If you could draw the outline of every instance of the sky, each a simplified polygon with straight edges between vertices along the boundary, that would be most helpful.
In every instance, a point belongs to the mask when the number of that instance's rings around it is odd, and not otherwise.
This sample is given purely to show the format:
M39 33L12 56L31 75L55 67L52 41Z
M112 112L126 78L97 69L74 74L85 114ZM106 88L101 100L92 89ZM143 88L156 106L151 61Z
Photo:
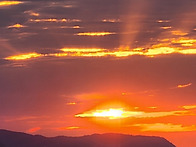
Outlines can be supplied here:
M79 136L97 133L120 133L138 135L160 136L164 137L179 147L191 147L196 146L195 138L196 134L196 46L196 0L190 0L66 0L30 0L28 1L0 1L0 124L0 128L5 129L49 136L65 135L70 136Z

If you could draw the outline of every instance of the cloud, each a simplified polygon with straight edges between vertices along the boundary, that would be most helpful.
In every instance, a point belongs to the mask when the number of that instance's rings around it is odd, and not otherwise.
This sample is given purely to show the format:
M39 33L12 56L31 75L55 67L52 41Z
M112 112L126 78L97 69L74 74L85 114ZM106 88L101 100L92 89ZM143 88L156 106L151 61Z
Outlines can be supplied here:
M82 33L78 33L75 35L82 36L104 36L116 34L117 33L111 32L86 32Z
M36 17L40 16L40 14L31 10L23 12L26 13L30 15L31 16L36 16Z
M68 102L70 103L66 103L66 105L76 105L78 103L74 102Z
M149 49L140 48L130 49L125 47L125 48L122 47L118 49L112 51L108 49L94 48L63 48L58 50L63 52L55 53L49 53L43 54L35 53L28 53L19 55L15 55L7 57L4 59L11 60L23 60L33 58L42 57L46 56L44 57L116 57L120 58L132 56L137 55L141 56L154 57L164 55L176 54L191 55L196 55L196 49L183 49L172 47L162 46L162 44L151 46L153 47ZM178 88L183 88L179 86Z
M175 11L173 10L186 11L183 9L178 9L176 8L181 7L183 2L173 2L178 5L169 6L167 13L172 14L167 17L163 17L167 14L148 13L148 8L144 6L146 10L146 18L138 12L138 16L136 17L134 12L130 13L128 10L126 1L118 1L112 2L111 0L106 2L100 1L91 2L86 0L83 2L77 0L73 2L65 2L61 1L55 2L50 1L46 2L41 1L29 2L25 2L25 5L20 5L16 7L13 7L13 11L6 12L6 9L0 13L0 17L2 21L2 26L8 26L17 22L20 24L24 24L28 26L28 28L12 31L2 30L2 35L10 39L9 43L14 45L19 51L24 50L28 52L33 52L35 48L38 53L40 50L49 49L54 53L57 48L68 47L82 47L89 48L93 47L100 48L105 48L109 50L115 50L122 46L126 46L126 43L120 42L121 38L127 38L128 42L130 40L129 36L136 36L132 44L134 46L129 46L130 50L128 51L109 53L102 53L97 56L106 56L104 55L113 56L124 57L136 55L156 54L150 50L148 51L151 53L135 52L131 52L136 48L143 48L146 52L148 49L152 49L153 45L159 44L159 40L163 37L171 39L173 37L178 40L173 36L182 37L178 35L172 35L171 30L172 31L178 30L182 32L188 32L188 36L191 32L182 30L176 27L172 15ZM191 43L176 43L171 41L166 47L175 48L175 52L172 52L173 54L177 53L182 54L194 54L194 43L191 48L185 48ZM131 22L127 22L127 17L133 18L133 22L142 21L141 23L141 29L138 29L137 32L133 33L135 30L132 31L124 29L125 25L130 26ZM157 12L156 7L163 11L166 5L165 2L160 1L155 3L145 2L150 6L151 4L151 12ZM105 35L108 37L83 37L83 35L102 35L100 34L82 34L79 36L76 34L82 33L98 33L104 32L115 33L115 35ZM18 39L15 31L22 31L19 33L33 33L38 35ZM143 6L143 4L135 2L131 0L130 3L133 7L138 4ZM68 30L63 28L80 28L79 33L73 29ZM67 8L63 7L76 4L77 8L73 7ZM95 54L89 54L84 56L92 57L91 56L97 57L96 56ZM185 46L178 49L176 44L183 45ZM163 33L170 33L169 37ZM165 28L166 30L159 29L160 27ZM164 27L172 27L172 29L168 29ZM109 8L104 4L109 4ZM85 12L82 10L89 8ZM68 26L63 26L64 22ZM194 38L189 36L189 40ZM169 54L162 53L165 55L171 55ZM108 13L107 17L104 13ZM157 54L153 56L160 55L160 54L156 53ZM142 19L137 20L138 17ZM178 51L182 49L182 52ZM152 27L154 28L152 32ZM29 46L27 50L27 46Z
M154 131L152 132L183 132L196 131L196 127L195 125L189 126L184 126L180 124L175 125L177 124L166 123L168 124L162 123L156 123L154 124L136 124L132 126L140 127L141 129L141 131L146 132L150 131L150 132Z
M27 133L34 133L42 129L39 127L35 127L33 128L32 128L28 130L27 129Z
M189 111L170 111L166 112L162 111L158 112L153 112L135 111L129 111L125 110L122 108L117 108L119 109L113 108L108 108L110 109L97 110L93 110L89 111L79 114L75 115L75 117L87 118L96 117L94 118L98 117L98 118L100 117L112 119L130 118L154 118L170 116L183 116L188 114L185 114Z
M3 120L6 122L12 122L21 121L32 120L40 118L36 116L23 116L21 117L14 118L10 118Z
M67 130L75 130L80 128L81 127L71 126L69 127L61 127L56 129L62 131Z
M117 23L122 21L119 19L103 19L102 22L109 23Z
M9 26L6 28L21 28L28 27L20 24L16 24L14 25Z
M196 109L196 105L185 105L187 106L183 106L181 107L187 110L192 109Z
M161 29L167 30L173 28L170 26L165 26L161 27Z
M31 19L28 21L33 22L50 22L63 23L79 22L81 22L81 20L77 19L68 19L64 18L60 19L52 18L48 18L44 19Z
M1 1L0 3L0 7L4 6L17 5L23 3L22 1Z
M188 87L192 85L192 83L187 83L189 84L179 85L178 84L177 88L184 88Z
M180 44L185 47L193 47L191 46L195 47L196 39L192 38L184 37L183 37L176 39L172 40L172 43L175 43Z
M171 21L169 20L157 20L158 23L169 23Z
M69 28L75 29L79 29L82 28L78 25L74 25L76 26L61 26L60 28L64 29Z
M187 49L185 50L180 50L179 53L186 55L192 55L196 54L196 49Z
M92 48L64 48L60 49L61 51L66 52L72 52L81 53L81 52L85 53L86 51L86 53L99 52L103 51L106 49Z
M35 58L43 56L44 55L40 54L34 52L34 53L21 54L7 57L4 59L9 60L24 60L28 59Z
M155 106L151 106L153 107L147 107L150 109L157 109L157 107Z
M180 30L174 30L176 31L172 31L172 33L173 35L182 36L188 35L189 34Z
M146 54L148 56L153 56L151 57L158 55L165 55L175 53L177 49L176 48L163 46L157 47L153 46L155 47L152 47L152 49L147 49L149 50L145 53L143 54Z

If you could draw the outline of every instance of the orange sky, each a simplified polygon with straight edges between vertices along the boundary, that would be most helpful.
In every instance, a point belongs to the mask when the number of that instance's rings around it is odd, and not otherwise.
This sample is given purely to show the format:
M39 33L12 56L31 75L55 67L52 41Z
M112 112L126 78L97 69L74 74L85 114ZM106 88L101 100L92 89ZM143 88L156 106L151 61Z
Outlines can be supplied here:
M196 14L195 8L196 4L195 0L139 0L106 0L100 0L90 1L86 0L60 1L51 0L47 1L33 1L0 1L0 8L0 109L0 128L4 129L48 136L56 136L60 135L75 136L98 133L120 133L138 135L160 136L164 137L179 147L196 146L195 138L196 134L196 89L196 26L195 22Z

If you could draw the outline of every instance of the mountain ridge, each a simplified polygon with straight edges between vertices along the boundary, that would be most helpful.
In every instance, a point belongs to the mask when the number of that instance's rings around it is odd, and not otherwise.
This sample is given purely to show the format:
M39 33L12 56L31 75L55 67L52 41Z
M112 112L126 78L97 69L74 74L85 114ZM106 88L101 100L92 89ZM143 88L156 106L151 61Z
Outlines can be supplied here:
M134 136L135 135L118 134L114 133L98 134L87 135L79 137L58 136L54 137L47 137L40 135L33 135L22 132L15 132L7 130L0 129L0 147L175 147L175 146L164 138L163 137L151 136L144 136L140 135Z

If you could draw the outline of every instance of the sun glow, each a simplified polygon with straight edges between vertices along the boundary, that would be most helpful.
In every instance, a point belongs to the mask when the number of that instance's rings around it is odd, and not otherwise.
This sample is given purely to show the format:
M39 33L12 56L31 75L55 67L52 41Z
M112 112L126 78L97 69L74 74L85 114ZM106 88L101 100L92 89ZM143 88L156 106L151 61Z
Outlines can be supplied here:
M98 117L108 117L110 119L121 118L123 113L123 109L111 109L107 110L101 110L94 113L93 116Z
M88 112L76 115L75 116L75 117L79 117L83 118L88 117L106 118L111 119L121 119L131 117L141 116L143 113L144 112L134 111L126 111L122 108L109 108L111 109L97 110Z
M86 118L99 118L116 119L133 118L156 118L170 116L183 116L188 115L188 111L183 110L181 111L154 111L150 112L140 111L130 110L126 110L122 108L111 108L107 109L103 109L95 110L86 111L86 112L75 115L75 117Z

